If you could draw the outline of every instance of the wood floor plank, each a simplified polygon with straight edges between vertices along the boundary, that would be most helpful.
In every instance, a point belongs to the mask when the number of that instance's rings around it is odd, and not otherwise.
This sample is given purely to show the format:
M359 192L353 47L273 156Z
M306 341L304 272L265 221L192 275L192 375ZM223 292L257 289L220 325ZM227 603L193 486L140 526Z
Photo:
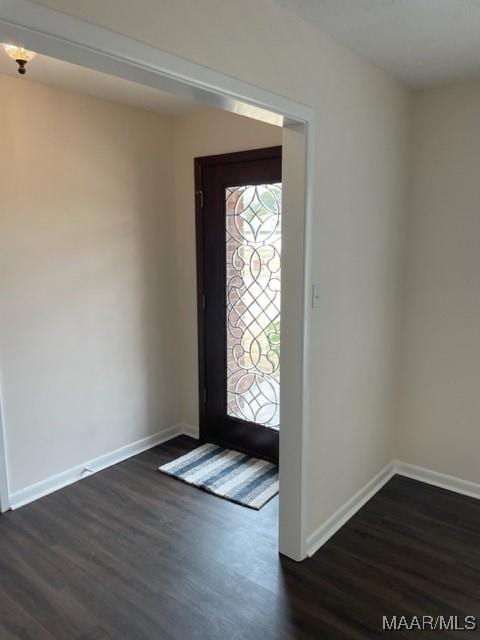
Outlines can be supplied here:
M196 441L182 436L15 511L0 515L0 640L202 640L370 640L374 638L412 638L412 631L382 632L382 615L480 615L480 501L396 476L313 557L299 564L277 555L278 499L273 500L258 512L228 502L157 472L158 466L196 447ZM442 631L441 638L460 637L453 631ZM433 638L439 635L425 630L419 638Z

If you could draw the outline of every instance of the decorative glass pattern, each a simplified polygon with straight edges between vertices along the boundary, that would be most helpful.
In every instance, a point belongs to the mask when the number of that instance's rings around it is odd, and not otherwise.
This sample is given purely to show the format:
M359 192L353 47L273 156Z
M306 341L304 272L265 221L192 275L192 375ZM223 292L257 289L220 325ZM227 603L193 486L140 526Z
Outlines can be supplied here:
M280 423L279 404L280 378L280 329L281 215L282 183L274 184L250 185L226 188L226 289L227 304L226 313L227 339L227 415L277 429Z

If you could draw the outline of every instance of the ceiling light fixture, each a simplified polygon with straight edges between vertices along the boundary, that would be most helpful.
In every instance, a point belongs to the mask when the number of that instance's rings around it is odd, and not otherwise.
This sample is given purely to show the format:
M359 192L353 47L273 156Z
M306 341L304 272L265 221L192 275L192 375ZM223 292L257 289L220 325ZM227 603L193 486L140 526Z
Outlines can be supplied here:
M8 56L13 60L17 62L18 66L18 74L24 75L26 72L25 65L30 61L37 55L35 52L30 51L18 46L11 44L3 44L4 49Z

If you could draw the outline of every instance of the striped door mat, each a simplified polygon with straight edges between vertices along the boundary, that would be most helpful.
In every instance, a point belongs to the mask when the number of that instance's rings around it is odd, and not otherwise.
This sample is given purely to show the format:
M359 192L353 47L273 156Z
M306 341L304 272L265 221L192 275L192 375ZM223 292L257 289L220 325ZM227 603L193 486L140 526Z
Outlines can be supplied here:
M248 455L211 444L205 444L186 454L170 462L159 467L159 471L169 475L233 502L258 510L278 493L278 467L270 462L252 457Z

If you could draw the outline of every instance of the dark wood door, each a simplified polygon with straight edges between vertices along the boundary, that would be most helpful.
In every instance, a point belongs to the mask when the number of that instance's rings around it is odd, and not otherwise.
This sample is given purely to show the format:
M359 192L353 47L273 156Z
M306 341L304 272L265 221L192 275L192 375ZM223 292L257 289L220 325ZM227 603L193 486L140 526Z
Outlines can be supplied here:
M281 147L270 148L195 159L197 229L197 263L198 285L200 435L202 440L216 443L278 462L280 365L279 361L280 337L281 204Z

